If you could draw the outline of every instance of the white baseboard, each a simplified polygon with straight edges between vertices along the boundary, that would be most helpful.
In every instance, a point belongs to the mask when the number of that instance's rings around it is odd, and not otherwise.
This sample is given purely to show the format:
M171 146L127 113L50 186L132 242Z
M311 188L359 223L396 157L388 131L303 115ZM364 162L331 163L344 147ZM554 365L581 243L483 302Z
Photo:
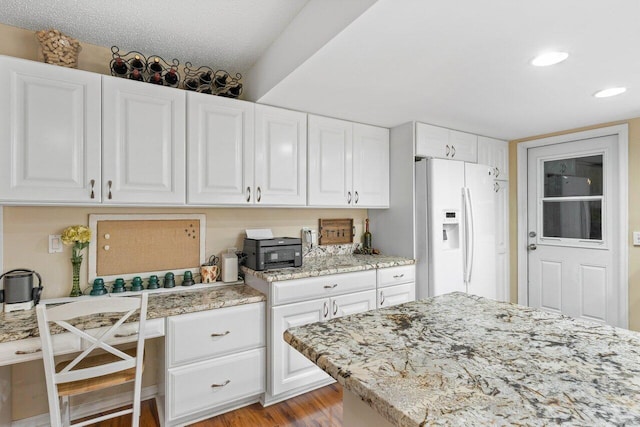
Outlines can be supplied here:
M71 408L71 415L72 419L76 419L111 410L125 405L131 402L131 393L123 393L123 394L100 400L93 402L88 402ZM37 416L14 421L11 423L11 427L46 427L50 425L49 413L45 413ZM158 385L151 386L141 389L141 400L143 401L157 396L158 392Z

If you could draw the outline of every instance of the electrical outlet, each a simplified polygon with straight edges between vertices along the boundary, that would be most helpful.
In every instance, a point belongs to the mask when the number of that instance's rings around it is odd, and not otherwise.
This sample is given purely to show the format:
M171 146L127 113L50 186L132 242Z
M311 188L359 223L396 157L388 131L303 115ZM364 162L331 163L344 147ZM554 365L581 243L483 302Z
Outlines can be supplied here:
M634 231L633 234L633 245L636 246L640 246L640 232L636 231Z
M50 254L55 253L59 253L63 252L63 244L61 239L61 235L50 235L48 236L48 240L49 246L48 251Z
M303 227L301 231L301 235L303 243L304 243L311 246L317 245L317 230L313 229L309 227Z

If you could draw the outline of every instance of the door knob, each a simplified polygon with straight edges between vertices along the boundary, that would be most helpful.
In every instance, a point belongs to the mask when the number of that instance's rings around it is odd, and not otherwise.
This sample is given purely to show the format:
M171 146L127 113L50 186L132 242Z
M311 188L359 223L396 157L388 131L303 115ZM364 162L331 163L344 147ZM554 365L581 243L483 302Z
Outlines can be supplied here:
M533 250L532 251L537 249L537 245L533 243L531 244L529 244L528 247L529 250Z
M535 231L531 231L528 233L529 237L533 238L537 236L537 233Z

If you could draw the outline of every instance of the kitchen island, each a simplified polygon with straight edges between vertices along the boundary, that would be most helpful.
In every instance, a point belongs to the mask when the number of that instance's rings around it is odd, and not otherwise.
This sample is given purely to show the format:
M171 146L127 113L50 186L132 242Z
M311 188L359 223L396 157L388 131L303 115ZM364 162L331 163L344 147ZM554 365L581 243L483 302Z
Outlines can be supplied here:
M509 303L502 303L462 293L454 293L379 310L289 329L283 334L286 341L342 384L344 388L344 422L348 426L371 425L421 426L426 425L544 425L565 423L569 425L640 425L640 334L629 331L571 318Z

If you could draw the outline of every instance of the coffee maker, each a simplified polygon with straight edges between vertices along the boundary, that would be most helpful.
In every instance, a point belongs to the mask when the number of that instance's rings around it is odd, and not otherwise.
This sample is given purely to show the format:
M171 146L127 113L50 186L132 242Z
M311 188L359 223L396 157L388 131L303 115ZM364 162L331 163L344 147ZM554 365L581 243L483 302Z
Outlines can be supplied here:
M4 302L4 312L9 312L23 310L29 310L38 304L43 289L41 277L37 272L27 269L14 269L0 275L0 279L4 278L4 289L0 291L0 302ZM37 287L33 287L33 278L34 274L38 279L38 283Z

